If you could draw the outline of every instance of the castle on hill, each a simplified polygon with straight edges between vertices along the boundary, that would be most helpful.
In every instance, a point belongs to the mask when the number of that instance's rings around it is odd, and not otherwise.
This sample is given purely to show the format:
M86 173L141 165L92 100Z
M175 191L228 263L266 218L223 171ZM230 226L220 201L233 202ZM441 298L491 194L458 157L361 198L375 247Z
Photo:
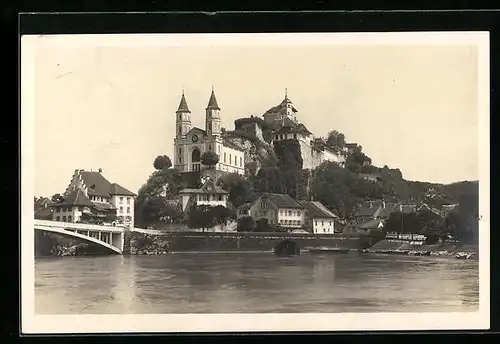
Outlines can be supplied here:
M325 161L333 161L344 167L346 151L324 146L320 149L314 146L315 136L303 123L299 122L297 109L289 98L286 89L284 99L277 105L267 110L261 118L252 116L235 120L235 130L229 133L223 131L220 110L213 88L205 112L205 129L193 127L191 123L191 112L183 91L176 115L176 134L174 140L174 168L182 172L201 171L203 167L201 157L204 152L213 151L219 156L219 160L214 169L219 171L244 175L246 163L255 160L249 153L255 142L251 142L248 135L266 145L285 140L295 140L299 143L303 162L302 169L313 169Z

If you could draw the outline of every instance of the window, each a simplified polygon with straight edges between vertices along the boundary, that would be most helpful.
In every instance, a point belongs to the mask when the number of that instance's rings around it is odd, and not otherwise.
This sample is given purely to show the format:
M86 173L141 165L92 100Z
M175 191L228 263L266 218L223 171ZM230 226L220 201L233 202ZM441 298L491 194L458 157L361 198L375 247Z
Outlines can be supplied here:
M279 135L275 135L275 139L278 140L279 139Z
M292 215L292 211L290 209L288 212L289 217L290 216Z
M315 226L319 225L318 224L317 220L316 222L315 220Z
M293 134L293 138L296 139L297 139L297 134Z
M182 128L180 125L178 128L178 134L181 134L182 132Z
M225 164L226 162L226 152L224 152L224 160L223 158Z
M324 226L324 221L321 221L321 225Z
M123 213L123 208L121 205L119 209L120 213Z
M232 162L232 157L230 153L229 155L229 164L233 163Z
M61 208L56 208L56 212L61 212Z
M127 197L127 204L130 204L130 197Z
M267 208L267 206L268 206L266 202L261 202L260 206L262 207L260 208Z
M208 130L211 131L212 131L212 123L208 123Z
M68 220L66 221L71 222L72 222L72 216L70 216L72 215L68 216Z
M62 221L65 222L66 222L66 216L62 216Z
M240 167L242 167L242 157L240 157Z
M278 221L281 223L279 224L283 224L283 220Z
M223 196L221 195L219 195L218 198L219 201L222 201L223 200Z
M123 197L118 198L120 199L120 204L123 203Z
M283 215L283 210L281 208L280 213L280 215Z
M84 209L84 207L83 206L79 206L78 209L79 211L83 211Z
M60 216L56 216L56 221L60 221Z
M131 214L130 213L130 207L127 207L127 213Z
M209 145L208 148L209 151L213 150L212 149L211 145Z

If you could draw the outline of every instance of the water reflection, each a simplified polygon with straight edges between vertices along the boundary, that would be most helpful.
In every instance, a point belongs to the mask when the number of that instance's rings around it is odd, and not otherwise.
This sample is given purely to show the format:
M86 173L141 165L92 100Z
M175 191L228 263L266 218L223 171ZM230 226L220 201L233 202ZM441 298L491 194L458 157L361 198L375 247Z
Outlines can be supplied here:
M295 257L276 257L268 253L228 254L205 253L201 254L179 253L168 256L118 256L69 258L44 258L36 261L36 312L41 313L61 314L68 313L114 313L121 314L142 313L285 312L360 312L463 311L478 306L478 263L473 262L422 257L368 256L355 254L343 255L303 255Z

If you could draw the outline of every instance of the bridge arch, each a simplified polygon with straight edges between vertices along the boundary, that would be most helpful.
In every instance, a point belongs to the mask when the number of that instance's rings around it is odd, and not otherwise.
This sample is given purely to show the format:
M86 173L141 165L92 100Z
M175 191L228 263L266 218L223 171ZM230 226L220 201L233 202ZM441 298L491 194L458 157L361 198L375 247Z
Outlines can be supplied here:
M300 254L300 247L298 243L297 242L290 239L285 239L276 244L274 248L274 253L278 255L296 255Z
M39 230L45 232L57 234L61 235L66 237L79 239L88 243L93 243L98 245L106 249L113 254L123 254L123 236L120 236L120 242L116 246L112 244L106 242L90 236L62 228L62 227L35 225L35 230ZM113 242L112 238L110 242Z

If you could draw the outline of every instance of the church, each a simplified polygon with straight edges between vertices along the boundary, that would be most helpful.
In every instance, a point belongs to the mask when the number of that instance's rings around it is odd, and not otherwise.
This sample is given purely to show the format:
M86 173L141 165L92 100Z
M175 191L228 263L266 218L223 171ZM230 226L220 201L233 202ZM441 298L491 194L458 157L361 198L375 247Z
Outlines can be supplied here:
M222 134L222 126L220 114L220 110L213 87L205 112L205 129L193 127L191 123L191 112L188 106L186 98L183 91L179 106L176 112L176 133L174 141L174 168L182 172L202 171L203 167L201 161L201 157L204 152L211 151L215 152L219 158L215 170L244 175L245 171L245 153L243 149L225 139Z

